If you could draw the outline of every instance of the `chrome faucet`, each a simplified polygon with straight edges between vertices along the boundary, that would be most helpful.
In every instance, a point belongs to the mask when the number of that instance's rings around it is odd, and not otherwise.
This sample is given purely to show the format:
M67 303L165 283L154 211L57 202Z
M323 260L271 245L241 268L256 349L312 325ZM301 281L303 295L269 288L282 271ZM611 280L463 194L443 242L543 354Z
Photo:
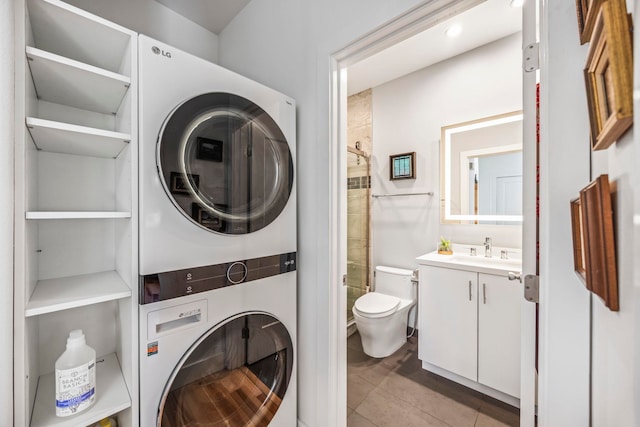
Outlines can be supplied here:
M486 236L484 245L485 247L485 257L491 257L492 255L492 245L491 238Z

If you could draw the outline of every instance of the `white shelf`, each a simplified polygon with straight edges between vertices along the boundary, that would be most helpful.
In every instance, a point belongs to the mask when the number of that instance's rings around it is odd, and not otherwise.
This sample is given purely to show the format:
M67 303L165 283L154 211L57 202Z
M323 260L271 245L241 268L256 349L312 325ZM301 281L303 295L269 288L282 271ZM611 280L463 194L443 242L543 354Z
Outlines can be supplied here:
M129 288L115 271L104 272L39 281L25 308L25 316L29 317L113 300L130 297L132 292Z
M96 369L96 402L88 409L78 414L67 417L56 417L55 412L55 381L53 373L39 377L39 380L32 420L30 427L72 427L93 425L102 419L125 409L131 406L131 401L116 355L113 353L106 356L97 358Z
M122 133L41 119L31 117L27 117L26 124L38 149L51 152L109 158L116 158L121 151L127 146L131 139L131 135Z
M108 219L131 218L131 212L91 211L30 211L26 213L26 220L68 219Z
M121 66L123 58L127 56L129 45L135 33L87 12L57 0L28 0L29 14L36 47L69 58L114 72L118 72Z
M26 54L38 97L40 99L81 109L110 114L116 113L121 102L130 85L130 78L125 76L76 61L32 47L26 47Z

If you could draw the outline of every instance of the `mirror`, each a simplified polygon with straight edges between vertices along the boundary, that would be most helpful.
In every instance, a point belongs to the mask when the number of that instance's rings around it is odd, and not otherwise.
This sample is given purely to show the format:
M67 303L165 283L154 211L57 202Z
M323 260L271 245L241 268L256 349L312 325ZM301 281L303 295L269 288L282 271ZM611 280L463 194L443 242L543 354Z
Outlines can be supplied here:
M443 223L490 224L514 224L522 221L522 112L520 111L442 127L441 150L441 218Z

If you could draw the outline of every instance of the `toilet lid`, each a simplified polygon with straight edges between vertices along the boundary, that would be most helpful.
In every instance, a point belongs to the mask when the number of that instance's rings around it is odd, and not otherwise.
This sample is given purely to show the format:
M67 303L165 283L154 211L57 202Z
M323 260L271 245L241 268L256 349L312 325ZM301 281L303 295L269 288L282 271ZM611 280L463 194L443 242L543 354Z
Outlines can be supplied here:
M399 298L375 292L371 292L362 296L355 301L354 307L362 316L369 317L383 317L395 312L400 303L400 299Z

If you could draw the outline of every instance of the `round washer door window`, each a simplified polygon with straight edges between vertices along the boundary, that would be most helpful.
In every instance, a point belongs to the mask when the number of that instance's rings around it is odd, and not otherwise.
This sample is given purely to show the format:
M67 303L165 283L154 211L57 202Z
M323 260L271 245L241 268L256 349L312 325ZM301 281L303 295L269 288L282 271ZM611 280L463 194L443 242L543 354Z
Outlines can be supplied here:
M236 427L268 425L278 410L286 392L291 377L293 362L293 348L290 336L283 324L268 314L257 313L242 315L215 327L205 334L194 344L180 361L164 391L158 414L157 425L163 427L185 426L205 426Z
M293 161L286 138L274 120L261 108L245 98L227 93L207 93L188 100L177 107L165 122L158 141L157 159L161 177L165 190L176 207L192 222L210 231L228 234L245 234L260 230L275 220L287 204L293 185Z

